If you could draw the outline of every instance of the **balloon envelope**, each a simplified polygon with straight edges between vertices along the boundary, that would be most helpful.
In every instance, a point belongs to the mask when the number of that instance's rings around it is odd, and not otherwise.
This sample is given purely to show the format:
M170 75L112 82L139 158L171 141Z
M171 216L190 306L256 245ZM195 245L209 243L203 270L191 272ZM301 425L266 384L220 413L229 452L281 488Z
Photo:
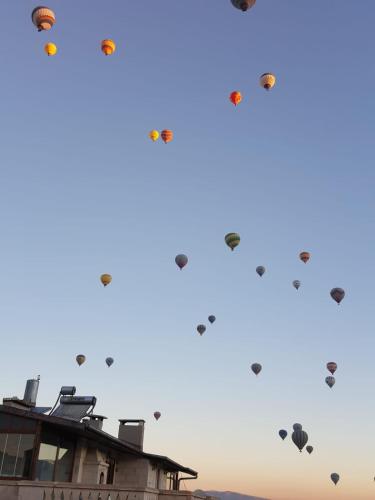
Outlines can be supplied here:
M266 270L264 266L258 266L256 269L257 274L261 277L265 272Z
M330 293L331 296L333 300L335 300L339 305L345 296L345 291L341 288L333 288Z
M307 446L306 449L306 450L310 455L313 451L313 447L311 446Z
M157 420L161 417L161 413L159 411L155 411L157 412L154 412L154 418Z
M84 363L86 359L85 355L81 354L80 354L76 356L76 360L79 366L80 366Z
M235 247L239 245L240 241L240 237L238 233L228 233L225 237L225 241L229 248L233 251Z
M296 422L293 426L293 430L295 431L298 430L302 430L302 428L303 428L301 424L297 423Z
M214 315L210 315L208 318L208 319L211 324L215 322L216 321L216 317Z
M334 362L328 362L326 366L328 370L329 371L330 371L332 375L334 374L337 369L337 364Z
M180 269L181 270L186 266L188 262L188 258L187 256L183 254L180 254L175 257L175 262Z
M306 432L302 430L295 430L292 434L292 439L294 444L296 445L300 452L302 452L302 450L307 443L308 441L308 436Z
M102 274L100 278L103 285L106 286L111 283L112 279L112 276L109 274Z
M233 6L242 11L245 12L255 5L256 1L257 0L231 0Z
M252 370L254 374L258 375L261 371L262 370L262 366L258 363L253 363L251 366L251 370Z
M230 100L236 107L242 100L242 96L240 92L236 91L235 91L230 94Z
M336 486L340 478L339 474L335 473L332 473L330 477L331 477L331 479Z
M306 251L302 251L304 252L301 252L299 256L301 261L304 261L302 262L307 263L309 261L310 257L310 253Z
M279 431L279 435L282 439L283 441L287 436L288 435L287 431L282 429L282 430Z
M331 388L334 386L335 382L335 378L333 376L329 376L327 377L326 377L325 381L327 385Z
M275 84L276 80L276 78L274 74L270 73L264 73L260 78L260 84L263 88L267 90L267 91L273 88Z
M197 330L200 335L204 335L203 334L206 330L206 326L202 324L201 324L197 326Z
M160 134L159 133L157 130L153 130L149 132L149 138L154 142L158 140Z
M102 40L101 45L102 52L106 55L106 56L111 55L115 52L116 48L116 45L114 41L110 39L109 39Z
M161 132L161 137L164 143L168 143L172 141L173 139L173 131L171 130L166 129Z
M301 285L301 282L298 280L294 280L293 283L294 288L298 290Z
M33 24L38 28L38 31L50 30L55 23L55 15L53 11L47 7L43 6L39 6L33 10L31 15Z
M107 366L109 367L114 363L114 359L111 357L107 357L105 361L106 361Z

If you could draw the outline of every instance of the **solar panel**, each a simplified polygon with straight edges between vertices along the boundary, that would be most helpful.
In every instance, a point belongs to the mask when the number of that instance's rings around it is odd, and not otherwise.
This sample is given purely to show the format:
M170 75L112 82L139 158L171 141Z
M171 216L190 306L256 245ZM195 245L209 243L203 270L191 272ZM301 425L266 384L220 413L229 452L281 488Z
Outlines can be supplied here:
M60 405L55 409L51 415L62 418L71 419L69 420L79 421L83 418L88 415L90 409L93 410L95 406L96 402L96 398L89 396L62 396L60 399Z

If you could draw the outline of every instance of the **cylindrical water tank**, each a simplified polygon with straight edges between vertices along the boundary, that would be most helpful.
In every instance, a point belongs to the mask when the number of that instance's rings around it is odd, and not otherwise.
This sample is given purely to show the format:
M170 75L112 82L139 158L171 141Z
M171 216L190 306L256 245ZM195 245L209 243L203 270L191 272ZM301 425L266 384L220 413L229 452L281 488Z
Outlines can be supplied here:
M23 401L31 406L35 406L36 404L37 397L39 385L39 379L31 379L27 380L24 396Z

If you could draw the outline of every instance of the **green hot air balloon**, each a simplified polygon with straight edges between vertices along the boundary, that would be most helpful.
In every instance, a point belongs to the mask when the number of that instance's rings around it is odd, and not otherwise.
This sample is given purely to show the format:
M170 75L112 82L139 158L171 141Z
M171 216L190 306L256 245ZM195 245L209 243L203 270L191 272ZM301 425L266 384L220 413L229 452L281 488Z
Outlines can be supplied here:
M225 237L225 241L228 247L233 251L235 247L236 247L239 245L240 241L240 237L238 233L228 233Z

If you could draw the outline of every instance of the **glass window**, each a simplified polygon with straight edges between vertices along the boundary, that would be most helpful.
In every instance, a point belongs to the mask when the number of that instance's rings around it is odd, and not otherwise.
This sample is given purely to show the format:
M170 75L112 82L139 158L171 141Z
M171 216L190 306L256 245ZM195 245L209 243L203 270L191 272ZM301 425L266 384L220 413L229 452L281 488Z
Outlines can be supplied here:
M34 435L24 434L0 434L0 476L5 477L22 477L27 478L30 472L30 468L34 445Z
M43 432L42 435L38 458L36 466L36 480L46 481L70 482L74 456L74 450L75 446L73 441L64 439L57 435L50 432Z

